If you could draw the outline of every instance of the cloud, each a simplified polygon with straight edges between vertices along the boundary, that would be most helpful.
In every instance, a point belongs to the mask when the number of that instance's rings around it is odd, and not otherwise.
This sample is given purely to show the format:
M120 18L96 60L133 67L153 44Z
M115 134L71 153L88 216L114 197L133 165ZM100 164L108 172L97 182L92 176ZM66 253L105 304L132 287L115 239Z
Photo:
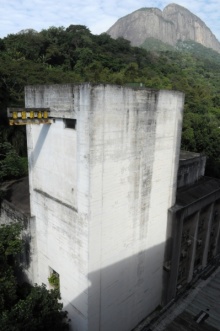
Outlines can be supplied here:
M98 34L104 32L120 18L138 9L145 7L155 7L161 9L173 1L161 0L83 0L30 0L1 0L0 14L1 16L1 24L0 37L3 37L10 33L16 33L23 29L31 28L40 31L51 26L62 26L67 27L71 24L80 24L85 25L90 29L92 33ZM175 0L176 3L185 7L201 18L217 37L220 39L220 17L219 0L190 0Z

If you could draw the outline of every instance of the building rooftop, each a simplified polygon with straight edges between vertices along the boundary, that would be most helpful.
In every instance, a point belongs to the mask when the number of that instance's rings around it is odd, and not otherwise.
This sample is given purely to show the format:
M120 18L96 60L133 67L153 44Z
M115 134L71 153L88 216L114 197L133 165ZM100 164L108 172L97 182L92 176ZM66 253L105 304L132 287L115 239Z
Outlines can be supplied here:
M176 205L178 205L178 207L183 207L190 204L211 194L218 190L220 190L220 180L218 179L207 177L203 177L203 178L193 185L189 187L185 187L178 190L177 192L176 201Z
M215 331L220 330L220 302L219 298L220 288L220 266L207 280L201 280L197 287L188 294L184 299L180 300L173 305L166 313L164 317L155 325L151 329L155 331L160 331L164 330L169 331Z
M185 160L196 158L201 156L201 154L193 152L192 152L181 150L180 153L180 161Z
M30 214L30 203L29 190L29 186L28 177L25 177L18 180L13 180L6 182L5 181L1 187L1 188L5 193L4 199L11 203L15 208L17 210L25 214Z

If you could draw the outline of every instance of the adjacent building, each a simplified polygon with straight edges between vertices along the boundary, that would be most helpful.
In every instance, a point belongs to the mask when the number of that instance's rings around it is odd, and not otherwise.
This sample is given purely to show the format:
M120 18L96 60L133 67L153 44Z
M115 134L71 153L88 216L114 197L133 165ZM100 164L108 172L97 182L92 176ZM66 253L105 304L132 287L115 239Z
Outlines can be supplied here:
M166 297L165 302L168 302L176 296L178 292L192 282L194 278L198 276L206 266L212 262L219 252L220 209L220 180L204 176L205 169L206 157L199 154L187 152L182 152L180 156L180 161L178 173L178 186L175 205L169 209L169 227L170 235L167 240L167 248L165 261L164 265L165 275L168 284L165 288Z

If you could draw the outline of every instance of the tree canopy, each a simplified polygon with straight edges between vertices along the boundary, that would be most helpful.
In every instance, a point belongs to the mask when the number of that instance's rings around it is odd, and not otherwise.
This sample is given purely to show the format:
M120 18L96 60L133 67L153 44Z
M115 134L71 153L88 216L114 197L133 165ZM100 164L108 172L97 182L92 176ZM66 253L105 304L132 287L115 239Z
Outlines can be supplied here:
M170 89L183 91L185 95L185 108L182 139L182 148L192 151L205 153L209 157L210 171L214 177L219 175L214 164L218 164L220 151L219 137L220 117L220 54L206 48L198 44L188 42L178 45L177 49L162 47L159 52L157 47L152 47L156 41L146 40L144 47L149 46L150 50L131 46L129 41L122 38L115 40L105 33L98 35L93 35L85 25L71 25L67 28L61 27L51 27L38 33L30 30L20 34L11 34L0 40L0 95L1 123L5 124L6 106L24 106L24 85L56 83L79 83L87 81L98 83L126 84L135 83L154 89ZM21 144L15 147L18 153L25 152L25 136L23 128L5 129L5 125L1 129L0 138L2 142L9 141L14 145L17 140L12 138L19 133Z
M21 253L24 244L21 238L21 226L18 223L14 224L0 226L0 313L0 331L61 331L68 330L67 316L67 312L62 311L62 305L59 301L60 297L59 290L55 289L51 290L47 290L45 284L32 286L26 283L21 284L16 276L18 269L22 267L19 262L19 254Z

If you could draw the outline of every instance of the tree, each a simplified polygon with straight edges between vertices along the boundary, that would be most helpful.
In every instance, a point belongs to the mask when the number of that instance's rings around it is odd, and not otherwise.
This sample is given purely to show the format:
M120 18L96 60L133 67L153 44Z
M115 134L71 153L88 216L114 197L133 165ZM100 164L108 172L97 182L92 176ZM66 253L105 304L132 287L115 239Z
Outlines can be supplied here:
M196 43L186 42L179 44L178 49L164 47L159 47L158 41L149 41L154 43L153 51L149 51L136 47L132 47L129 42L123 38L113 39L107 34L93 35L85 25L71 25L67 28L61 27L51 27L38 33L34 31L25 31L19 34L9 35L0 41L0 126L0 142L11 142L18 154L24 156L26 148L23 128L16 128L12 129L7 127L6 112L6 107L24 107L24 89L25 85L63 83L79 83L87 81L98 83L114 83L122 85L128 83L142 83L147 87L161 89L173 89L185 92L184 123L182 139L182 147L192 151L208 153L209 159L213 169L218 169L214 165L215 161L219 164L218 158L219 152L220 104L220 58L219 54ZM213 124L209 120L209 116L213 114ZM217 172L213 170L213 176Z
M6 179L18 178L27 175L27 158L23 158L19 156L13 147L10 143L4 142L6 143L0 143L0 182Z
M7 225L1 226L0 231L0 309L1 313L0 320L0 331L63 331L69 329L67 321L67 312L61 310L63 306L59 301L60 297L59 290L55 289L51 290L47 290L45 284L32 286L28 284L19 284L16 274L16 270L20 267L19 260L19 255L23 248L23 242L21 238L21 226L18 224Z
M0 229L0 312L9 309L17 300L17 295L16 290L17 282L14 273L15 267L16 269L17 260L16 258L18 253L20 253L22 249L22 242L19 236L20 234L21 228L19 224L14 224L10 226L2 226Z
M62 304L57 301L60 299L58 290L50 290L49 292L44 284L40 286L36 285L31 288L30 292L25 299L19 301L8 310L4 311L0 320L1 331L58 331L68 330L68 324L64 322L67 315L67 313L62 310Z

